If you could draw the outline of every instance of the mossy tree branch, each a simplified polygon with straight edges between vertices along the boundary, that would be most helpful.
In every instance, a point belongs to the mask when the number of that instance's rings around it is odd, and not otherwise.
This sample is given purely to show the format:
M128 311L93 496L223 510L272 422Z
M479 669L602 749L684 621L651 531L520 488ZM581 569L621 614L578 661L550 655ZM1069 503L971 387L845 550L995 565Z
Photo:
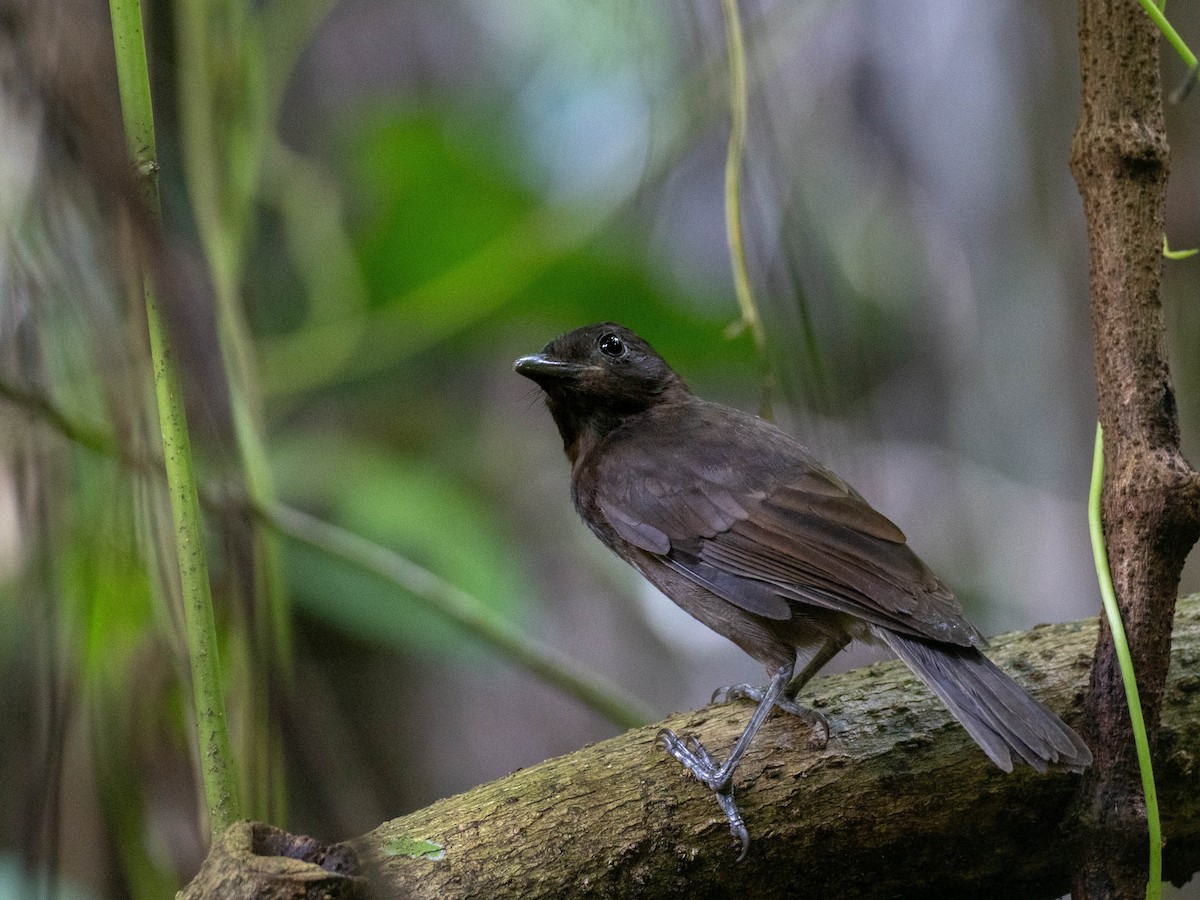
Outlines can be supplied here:
M733 743L751 709L743 703L682 714L522 771L389 822L353 841L381 896L435 897L816 896L890 897L894 896L1057 897L1066 892L1073 876L1073 844L1083 837L1072 812L1079 777L1063 774L1040 776L1024 768L1008 776L993 767L941 705L897 662L814 681L808 699L829 715L833 736L825 751L809 751L807 726L783 714L772 717L739 771L735 789L753 839L748 860L739 865L725 820L709 794L652 744L659 726L700 733L718 755ZM1200 596L1180 603L1171 676L1159 696L1162 714L1156 762L1164 811L1167 875L1182 881L1200 867L1200 639ZM1070 723L1079 724L1097 631L1095 620L1040 628L994 641L993 657Z

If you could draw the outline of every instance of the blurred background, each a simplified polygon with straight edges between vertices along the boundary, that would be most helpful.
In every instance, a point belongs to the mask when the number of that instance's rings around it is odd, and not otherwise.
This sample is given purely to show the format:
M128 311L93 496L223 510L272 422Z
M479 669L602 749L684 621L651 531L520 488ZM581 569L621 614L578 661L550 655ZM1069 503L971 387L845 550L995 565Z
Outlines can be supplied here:
M702 705L717 685L763 678L757 665L651 590L586 532L569 503L567 460L538 390L512 372L511 361L575 326L614 319L645 335L700 395L756 411L764 390L754 343L739 322L725 237L722 176L730 121L725 38L719 2L600 0L173 0L149 5L146 17L166 238L153 246L182 369L206 502L209 552L235 740L250 807L297 832L337 841L456 792L622 731L621 727L434 613L423 600L302 541L275 534L235 501L245 493L290 504L398 553L474 597L493 616L638 697L648 717ZM1085 511L1095 417L1083 213L1067 164L1080 101L1072 5L999 0L982 7L922 3L744 0L751 103L743 191L749 268L766 323L775 417L901 526L987 634L1098 613ZM59 873L38 888L70 897L163 897L193 875L205 851L163 485L131 460L153 458L156 426L131 227L104 148L123 154L107 4L90 0L6 1L0 23L0 552L0 706L9 724L0 740L0 896L31 896L20 859ZM1200 461L1199 259L1167 262L1164 301L1186 456ZM1199 246L1197 96L1167 111L1173 158L1167 231L1173 250ZM1196 10L1183 3L1170 12L1183 36L1200 34ZM1184 79L1183 63L1163 49L1166 89ZM879 658L854 648L830 669ZM1200 590L1200 567L1191 562L1181 591Z

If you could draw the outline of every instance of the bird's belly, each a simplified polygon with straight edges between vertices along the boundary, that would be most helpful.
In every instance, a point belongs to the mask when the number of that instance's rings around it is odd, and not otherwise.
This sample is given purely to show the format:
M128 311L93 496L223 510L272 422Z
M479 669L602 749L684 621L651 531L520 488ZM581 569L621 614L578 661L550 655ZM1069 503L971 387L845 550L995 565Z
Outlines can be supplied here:
M773 672L783 665L792 663L795 659L797 648L823 642L825 629L808 617L783 621L767 619L748 612L703 588L648 554L639 551L628 559L643 576L689 615L732 642Z

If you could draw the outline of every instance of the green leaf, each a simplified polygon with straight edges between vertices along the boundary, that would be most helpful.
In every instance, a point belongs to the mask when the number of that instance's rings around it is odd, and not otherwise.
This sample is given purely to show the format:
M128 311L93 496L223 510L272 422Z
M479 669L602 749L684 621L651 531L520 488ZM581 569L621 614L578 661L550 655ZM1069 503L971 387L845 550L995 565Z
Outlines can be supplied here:
M412 858L424 858L433 861L440 861L446 854L443 846L429 840L420 840L404 837L399 837L391 840L384 844L383 853L393 856L406 856Z

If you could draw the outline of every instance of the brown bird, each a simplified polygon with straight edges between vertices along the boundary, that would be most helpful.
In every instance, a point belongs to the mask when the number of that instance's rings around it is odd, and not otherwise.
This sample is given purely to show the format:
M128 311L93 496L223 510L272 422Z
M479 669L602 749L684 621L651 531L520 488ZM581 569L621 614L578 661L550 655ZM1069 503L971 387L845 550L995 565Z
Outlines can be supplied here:
M718 765L695 736L682 739L667 728L657 736L664 748L715 793L745 856L750 839L733 799L731 776L773 706L812 722L819 747L829 738L825 717L796 703L797 692L851 640L887 644L945 704L993 762L1007 772L1019 761L1043 772L1050 768L1080 771L1091 763L1091 753L1076 733L979 652L984 636L964 618L961 604L907 545L904 533L786 433L760 418L698 398L646 341L620 325L605 323L581 328L552 340L540 354L518 358L513 367L541 387L572 466L571 491L579 515L601 540L688 613L765 665L771 681L764 689L738 684L713 695L758 700L758 706L727 759Z

